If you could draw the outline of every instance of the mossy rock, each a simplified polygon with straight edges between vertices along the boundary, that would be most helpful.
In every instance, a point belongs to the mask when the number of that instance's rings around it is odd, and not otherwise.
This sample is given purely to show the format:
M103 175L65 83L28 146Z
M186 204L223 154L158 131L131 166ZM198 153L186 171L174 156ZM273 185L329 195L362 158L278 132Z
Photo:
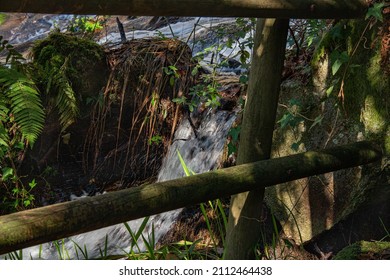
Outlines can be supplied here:
M54 32L44 39L36 42L32 49L32 55L35 63L39 70L43 71L43 83L51 83L44 79L51 75L50 71L55 71L65 67L65 73L69 80L74 91L83 102L89 97L97 97L100 91L107 81L108 73L108 66L106 62L106 57L104 48L93 41L68 34L58 32Z
M381 242L377 241L371 242L365 241L361 241L353 244L345 248L338 253L334 258L336 260L357 260L378 259L390 259L390 242Z
M390 136L389 126L390 112L389 110L390 102L388 95L390 88L390 76L383 61L384 57L383 50L382 30L390 20L388 18L383 24L380 22L367 29L367 22L360 20L349 20L341 21L329 32L325 36L313 56L312 65L315 70L320 62L328 56L334 58L329 61L330 64L328 68L332 67L338 57L335 52L341 53L345 51L349 61L342 63L339 70L333 75L328 74L328 88L332 83L334 84L333 95L340 97L340 102L348 118L356 122L361 122L365 127L365 133L368 138L384 139L386 142ZM389 144L387 142L386 149Z
M286 83L282 84L279 104L288 104L279 108L279 124L274 134L272 157L286 156L299 152L322 149L363 140L375 140L382 144L385 156L390 155L390 99L388 95L390 91L390 78L382 68L380 37L381 23L366 31L367 21L361 20L340 21L336 27L339 36L329 36L323 39L312 59L313 73L321 66L321 86L313 82L313 89L308 85L292 87ZM280 222L286 235L300 243L309 241L332 227L362 205L368 203L366 195L372 184L390 184L390 178L378 183L381 174L388 174L387 168L389 160L385 157L381 163L341 170L290 182L266 189L266 203ZM349 68L346 63L341 66L336 76L332 77L330 55L334 49L341 53L345 51L351 55ZM292 125L281 126L281 120L289 112L296 112L292 104L299 104L298 112L306 117L299 119ZM346 69L343 91L343 100L338 95L344 71ZM328 96L326 91L338 78L338 84L334 84L334 92ZM355 47L363 33L366 40ZM314 119L321 122L314 126ZM318 93L318 89L325 90Z

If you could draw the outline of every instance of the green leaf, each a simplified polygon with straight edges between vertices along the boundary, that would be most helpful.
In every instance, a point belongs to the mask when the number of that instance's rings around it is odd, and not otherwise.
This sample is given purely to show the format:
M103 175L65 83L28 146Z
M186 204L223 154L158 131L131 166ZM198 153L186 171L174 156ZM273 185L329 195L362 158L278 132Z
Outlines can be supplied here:
M232 137L232 141L235 142L237 142L240 132L241 128L241 126L236 126L238 127L231 128L228 134L229 135Z
M322 121L324 117L323 115L318 115L320 116L317 116L313 123L310 127L309 130L310 130L314 127L319 124L321 124Z
M7 148L9 147L9 138L8 131L3 127L5 126L0 125L0 145L1 145ZM0 158L2 158L1 156Z
M186 98L185 96L181 96L180 98L176 98L172 99L172 102L179 104L185 104L187 99Z
M239 82L243 84L246 84L248 81L248 76L246 75L241 75L239 79Z
M37 184L35 179L34 179L30 182L29 183L30 189L33 189Z
M5 181L11 177L15 176L14 175L14 169L13 169L9 167L6 167L2 168L2 180Z
M331 53L330 58L332 62L332 74L335 75L339 70L341 66L349 60L349 56L347 52L345 51L341 53L339 51L335 50Z
M289 105L291 106L295 105L299 107L303 106L302 105L301 101L295 98L291 98L289 101Z
M227 146L228 148L228 154L229 156L233 154L234 153L236 153L237 149L237 148L234 144L230 142L230 144L229 142Z
M171 76L169 82L171 87L173 87L175 82L175 77L173 76Z
M328 98L333 91L334 87L334 85L330 86L326 91L327 96Z
M385 3L383 2L381 3L376 3L371 7L368 10L365 18L366 20L371 17L375 18L375 19L380 21L383 22L383 17L382 10L385 5Z
M343 63L341 60L337 59L332 65L332 75L335 75L338 71Z
M186 176L195 175L196 173L189 169L183 159L178 149L177 151L177 155L178 153L179 160L186 175Z
M281 124L281 127L282 129L288 125L294 117L291 114L287 113L286 114L282 115L284 116L277 122Z
M199 71L198 67L194 67L191 73L192 76L196 76L197 75Z

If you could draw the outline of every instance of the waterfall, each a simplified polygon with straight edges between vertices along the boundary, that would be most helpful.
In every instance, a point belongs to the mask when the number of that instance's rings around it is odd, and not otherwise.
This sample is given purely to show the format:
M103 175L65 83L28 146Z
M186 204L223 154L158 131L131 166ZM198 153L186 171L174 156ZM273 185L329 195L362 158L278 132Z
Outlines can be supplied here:
M174 140L167 153L158 176L158 181L164 181L185 176L183 169L178 158L177 151L179 151L185 162L188 168L197 173L205 172L216 168L223 149L228 132L236 117L236 113L227 111L214 111L210 109L202 113L197 119L199 126L196 130L196 136L192 127L188 119L184 118L176 131ZM118 224L112 226L73 236L59 241L46 243L39 246L30 247L22 250L23 255L23 259L59 259L59 250L63 258L75 259L84 258L80 250L75 248L78 246L88 252L88 258L99 258L106 249L108 255L123 255L129 251L131 242L131 238L129 233L124 224ZM150 234L153 228L156 242L167 233L183 209L178 209L151 216L143 233L146 238ZM140 227L144 219L143 218L127 222L133 232L136 232ZM141 251L146 251L145 245L141 237L138 245Z

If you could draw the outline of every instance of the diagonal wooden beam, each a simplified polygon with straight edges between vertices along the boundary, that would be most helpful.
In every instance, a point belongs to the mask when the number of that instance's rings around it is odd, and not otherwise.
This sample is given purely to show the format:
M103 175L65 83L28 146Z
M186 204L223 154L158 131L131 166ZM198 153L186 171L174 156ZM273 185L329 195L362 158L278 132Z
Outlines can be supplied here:
M11 214L0 217L0 254L59 239L119 223L175 209L222 197L255 189L261 187L269 186L301 178L378 161L382 156L381 151L376 144L369 142L359 142L352 144L346 145L316 152L312 151L281 158L266 160L242 165L169 181L131 188L106 194L43 207Z
M367 5L366 0L251 0L0 0L0 12L40 13L57 14L83 14L106 15L128 15L139 16L143 15L158 16L201 16L224 17L246 17L269 18L357 18L362 17L366 14Z

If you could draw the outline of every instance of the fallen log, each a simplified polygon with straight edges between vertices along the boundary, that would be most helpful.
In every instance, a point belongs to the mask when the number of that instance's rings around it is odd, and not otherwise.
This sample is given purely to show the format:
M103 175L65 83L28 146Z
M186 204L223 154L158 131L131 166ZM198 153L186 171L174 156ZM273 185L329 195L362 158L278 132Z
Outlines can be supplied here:
M365 0L340 0L336 1L320 0L204 0L200 1L188 0L76 0L0 0L0 12L38 13L61 14L81 14L112 15L126 15L139 16L143 15L154 16L201 16L224 17L246 17L269 18L359 18L364 17L367 9L367 4Z
M131 188L106 194L43 207L11 214L0 217L0 254L89 231L119 223L187 206L214 199L252 190L260 186L265 187L301 178L365 164L379 160L382 156L381 149L374 143L365 141L315 152L311 151L290 156L251 163L164 182L155 183L144 186Z

